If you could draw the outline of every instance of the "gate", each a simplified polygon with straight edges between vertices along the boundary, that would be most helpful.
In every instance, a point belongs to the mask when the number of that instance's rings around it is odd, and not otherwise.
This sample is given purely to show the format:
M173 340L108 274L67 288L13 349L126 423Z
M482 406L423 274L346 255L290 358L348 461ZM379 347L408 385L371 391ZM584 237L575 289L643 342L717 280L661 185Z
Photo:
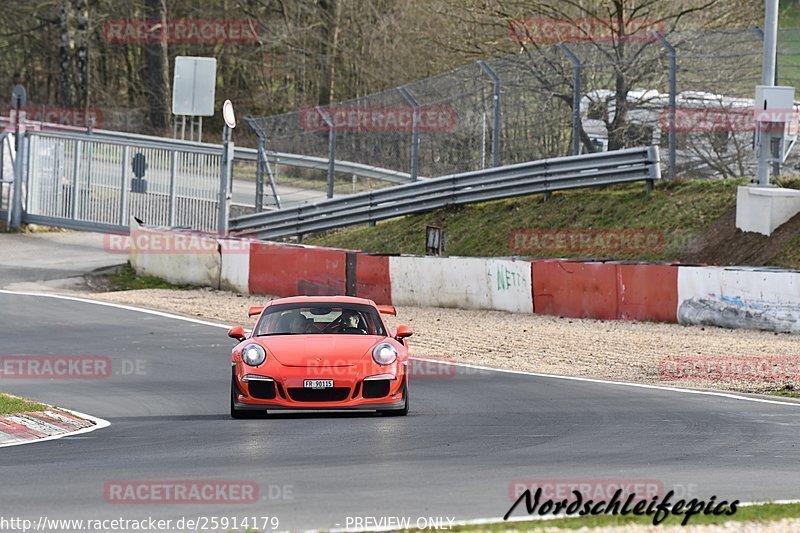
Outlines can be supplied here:
M222 152L218 146L123 134L114 135L50 131L44 132L28 132L25 137L26 172L21 193L24 206L22 222L96 231L127 231L130 217L135 217L147 225L164 226L211 232L217 232L220 203ZM223 193L223 202L227 202L228 195Z

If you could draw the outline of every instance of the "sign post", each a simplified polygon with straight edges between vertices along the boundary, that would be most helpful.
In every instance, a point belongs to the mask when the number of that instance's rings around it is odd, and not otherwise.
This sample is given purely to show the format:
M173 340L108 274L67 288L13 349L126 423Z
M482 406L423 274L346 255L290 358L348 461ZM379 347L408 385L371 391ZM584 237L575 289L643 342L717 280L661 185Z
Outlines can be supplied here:
M218 232L219 236L225 236L228 232L228 225L230 210L229 208L231 195L230 188L234 155L234 144L231 138L232 130L236 125L235 115L232 104L230 100L226 100L223 105L223 118L225 122L223 133L223 143L221 163L221 176L218 203L219 203L218 220Z
M11 100L15 113L14 121L15 149L14 176L12 198L13 203L9 206L11 210L11 215L10 220L12 228L19 228L22 223L22 181L24 177L24 165L26 160L25 153L25 127L22 123L22 116L27 97L26 89L22 85L16 84L12 90Z

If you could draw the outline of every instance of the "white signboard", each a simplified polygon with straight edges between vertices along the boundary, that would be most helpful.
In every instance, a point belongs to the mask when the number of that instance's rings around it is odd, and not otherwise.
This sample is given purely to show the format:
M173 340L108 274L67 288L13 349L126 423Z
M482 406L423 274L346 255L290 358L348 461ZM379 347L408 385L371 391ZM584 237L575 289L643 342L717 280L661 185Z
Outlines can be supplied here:
M173 87L172 114L177 115L202 116L213 116L214 112L215 87L216 81L216 58L177 56L175 60Z

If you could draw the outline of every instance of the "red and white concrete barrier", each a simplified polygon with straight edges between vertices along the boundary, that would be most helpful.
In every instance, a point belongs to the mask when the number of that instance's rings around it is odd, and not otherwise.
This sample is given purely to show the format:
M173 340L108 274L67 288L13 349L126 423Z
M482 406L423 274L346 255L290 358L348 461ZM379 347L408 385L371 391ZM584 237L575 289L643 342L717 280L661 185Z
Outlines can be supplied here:
M271 296L348 294L372 299L379 304L434 306L546 314L578 318L641 320L800 332L800 272L763 268L695 266L547 259L530 260L497 258L427 257L370 254L357 251L280 243L215 238L211 236L138 228L132 230L131 262L138 272L156 275L172 282L201 285Z

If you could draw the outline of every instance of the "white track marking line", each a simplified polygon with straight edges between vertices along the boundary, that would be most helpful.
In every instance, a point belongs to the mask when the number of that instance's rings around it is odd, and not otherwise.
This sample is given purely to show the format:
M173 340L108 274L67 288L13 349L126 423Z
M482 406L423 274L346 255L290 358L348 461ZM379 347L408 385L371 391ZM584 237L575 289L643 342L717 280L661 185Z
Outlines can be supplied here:
M777 405L800 407L800 403L749 397L731 393L688 389L650 384L646 384L581 377L539 373L527 371L495 368L466 363L446 361L421 357L413 357L417 360L493 372L584 382L659 390L689 394L705 395L752 402ZM100 305L137 312L214 327L229 329L230 326L214 322L197 319L139 307L78 297L45 293L17 291L0 289L0 294L8 294L52 298Z

